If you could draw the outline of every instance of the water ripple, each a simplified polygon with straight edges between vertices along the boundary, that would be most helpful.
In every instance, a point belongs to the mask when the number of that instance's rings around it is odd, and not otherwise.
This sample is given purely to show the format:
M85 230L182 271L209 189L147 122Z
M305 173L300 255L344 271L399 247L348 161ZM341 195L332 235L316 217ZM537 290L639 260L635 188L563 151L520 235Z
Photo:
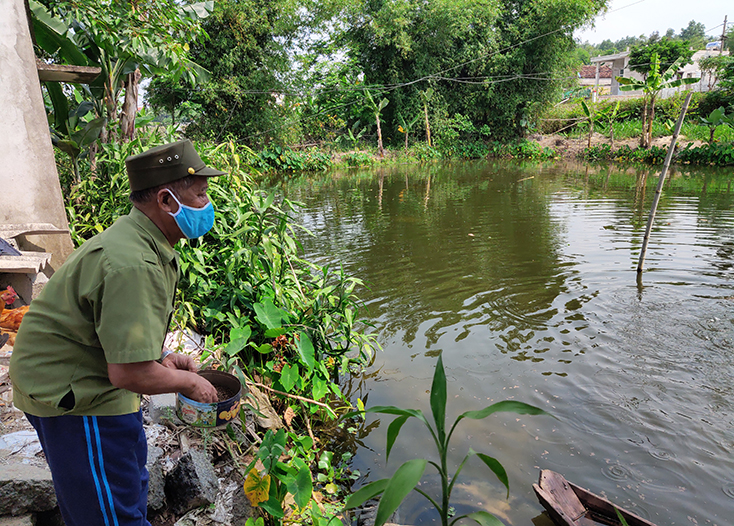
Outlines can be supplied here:
M727 482L722 488L722 490L727 497L734 499L734 482Z
M604 476L609 479L617 481L622 481L631 478L632 474L629 468L618 464L611 465L602 467L601 471Z

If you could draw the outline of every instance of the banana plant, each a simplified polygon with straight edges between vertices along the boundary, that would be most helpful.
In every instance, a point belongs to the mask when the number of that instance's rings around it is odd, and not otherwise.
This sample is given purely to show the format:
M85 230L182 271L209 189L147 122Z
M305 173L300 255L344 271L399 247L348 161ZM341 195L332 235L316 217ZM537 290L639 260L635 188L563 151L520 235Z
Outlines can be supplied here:
M87 156L91 146L99 137L107 122L104 117L99 117L88 120L83 119L93 110L93 103L89 101L81 101L74 109L70 109L68 100L59 83L51 82L45 84L53 110L48 115L52 144L71 157L75 182L80 183L79 160Z
M661 74L660 69L660 59L658 53L653 53L651 57L651 69L647 76L642 80L624 77L616 77L622 91L643 91L644 97L641 144L642 148L649 148L652 141L652 129L655 107L655 102L663 89L674 88L679 86L699 82L699 78L685 78L675 79L676 74L685 61L681 56Z
M389 104L389 100L387 98L383 98L379 103L376 103L369 90L365 90L365 94L368 105L376 120L378 139L378 152L382 158L384 155L384 151L382 137L380 115L383 109Z
M421 116L420 114L416 115L411 121L406 121L402 114L398 113L397 117L398 117L399 124L398 131L405 135L405 152L407 155L408 147L408 141L409 135L418 120Z
M348 413L345 418L371 413L378 413L398 416L389 426L387 432L386 461L402 427L409 418L416 418L425 425L434 441L439 454L440 462L417 459L410 460L401 465L390 479L377 480L359 489L346 500L346 509L352 509L381 494L375 520L375 526L383 526L409 493L414 490L429 500L439 513L442 526L453 526L456 522L466 518L472 519L482 526L503 526L502 522L493 515L485 511L479 511L455 517L449 522L451 514L450 497L458 476L469 459L475 455L492 471L506 488L509 498L509 485L507 473L501 463L497 459L470 449L451 477L448 470L449 442L459 422L465 419L481 420L497 412L507 412L532 415L548 415L543 409L521 402L509 400L496 403L477 411L467 411L457 417L447 434L446 419L447 383L442 359L439 355L435 370L430 395L430 403L433 419L432 426L421 410L403 409L393 406L375 406L365 410ZM442 493L440 503L417 486L428 464L437 469L441 482Z

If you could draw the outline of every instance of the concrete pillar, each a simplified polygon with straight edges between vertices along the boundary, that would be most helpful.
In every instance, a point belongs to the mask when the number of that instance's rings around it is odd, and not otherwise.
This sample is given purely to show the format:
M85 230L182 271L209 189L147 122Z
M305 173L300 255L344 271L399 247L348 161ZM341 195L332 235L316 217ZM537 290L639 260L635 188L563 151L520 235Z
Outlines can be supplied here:
M23 0L0 0L0 68L0 107L3 113L0 123L0 224L41 223L50 223L59 228L68 228L67 220L39 81L25 7ZM52 259L45 272L49 275L64 262L74 248L69 234L22 236L18 239L22 250L37 250L52 253Z

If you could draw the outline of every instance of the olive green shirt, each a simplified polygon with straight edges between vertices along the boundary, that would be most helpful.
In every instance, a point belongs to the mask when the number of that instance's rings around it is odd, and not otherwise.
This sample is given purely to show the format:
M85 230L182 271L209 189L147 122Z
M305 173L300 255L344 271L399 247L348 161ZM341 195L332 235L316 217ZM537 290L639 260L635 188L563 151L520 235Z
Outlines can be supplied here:
M129 215L121 217L108 230L83 243L52 276L38 297L32 303L21 324L10 362L10 374L14 391L14 403L17 408L34 415L43 417L67 414L96 416L128 414L140 409L140 396L130 391L114 387L108 377L107 365L147 361L159 359L172 312L179 271L177 254L158 227L138 209L134 208ZM74 408L68 409L59 405L67 406L73 391Z

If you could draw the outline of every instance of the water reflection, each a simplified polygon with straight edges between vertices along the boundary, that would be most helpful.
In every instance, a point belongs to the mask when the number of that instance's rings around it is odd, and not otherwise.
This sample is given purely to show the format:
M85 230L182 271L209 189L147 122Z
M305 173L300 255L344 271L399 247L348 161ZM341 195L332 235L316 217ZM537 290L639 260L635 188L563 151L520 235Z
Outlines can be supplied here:
M470 447L500 458L509 472L512 496L509 501L481 465L467 465L457 497L460 508L492 510L512 525L535 522L540 510L530 488L539 467L548 467L662 524L729 524L734 463L730 458L734 420L731 378L734 373L734 339L732 261L734 242L730 175L724 171L671 170L658 210L641 282L637 284L635 269L658 170L649 168L493 162L392 167L291 180L282 186L283 193L306 204L299 219L316 237L303 240L309 259L340 264L370 285L361 292L384 349L366 376L355 380L352 392L372 405L389 404L428 410L428 392L437 354L442 351L449 381L449 417L508 397L539 405L552 412L559 420L499 415L480 422L463 422L456 436L456 462ZM432 450L430 439L407 423L386 467L382 456L387 421L369 420L358 436L356 465L369 481L390 474L403 461ZM419 498L409 501L403 511L404 523L421 524L435 520Z

